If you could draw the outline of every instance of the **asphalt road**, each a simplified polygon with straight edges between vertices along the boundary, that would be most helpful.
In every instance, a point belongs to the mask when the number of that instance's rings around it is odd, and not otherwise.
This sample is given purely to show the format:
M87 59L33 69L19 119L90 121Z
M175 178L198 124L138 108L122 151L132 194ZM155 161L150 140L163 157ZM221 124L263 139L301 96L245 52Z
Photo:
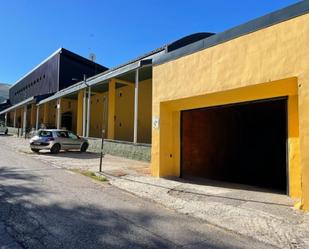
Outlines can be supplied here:
M106 183L98 183L84 176L70 172L61 168L57 168L30 157L11 150L3 145L0 138L0 248L87 248L212 248L216 249L229 248L271 248L271 246L260 243L252 239L240 236L234 233L223 230L193 218L176 213L152 202L134 196L118 189Z

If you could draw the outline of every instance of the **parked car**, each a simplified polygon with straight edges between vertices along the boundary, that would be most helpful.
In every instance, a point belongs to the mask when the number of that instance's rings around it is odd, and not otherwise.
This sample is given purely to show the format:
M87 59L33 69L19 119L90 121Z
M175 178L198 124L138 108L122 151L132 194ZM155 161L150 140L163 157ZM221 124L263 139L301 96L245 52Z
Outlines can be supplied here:
M0 122L0 133L2 133L6 135L8 134L8 129L3 122Z
M50 150L51 153L55 154L60 152L60 150L79 150L82 152L86 152L88 148L89 144L87 139L80 137L71 131L56 129L42 129L37 131L35 135L30 139L30 147L32 151L37 152L41 150Z

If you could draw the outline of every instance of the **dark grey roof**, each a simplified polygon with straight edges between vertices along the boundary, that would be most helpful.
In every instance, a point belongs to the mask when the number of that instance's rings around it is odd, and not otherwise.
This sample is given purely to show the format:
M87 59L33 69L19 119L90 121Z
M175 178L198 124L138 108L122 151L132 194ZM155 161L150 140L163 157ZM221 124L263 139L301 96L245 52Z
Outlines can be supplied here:
M105 72L108 68L96 63L89 60L88 59L81 56L68 50L64 48L59 48L53 53L36 66L10 86L10 88L11 88L17 84L22 80L33 72L45 63L51 59L55 56L62 53L63 54L72 58L75 60L77 60L86 64L93 64L97 66L98 68L104 70Z
M309 1L305 0L274 12L253 20L220 33L213 35L209 37L188 45L178 49L154 59L153 64L160 64L194 53L217 45L228 41L245 35L268 27L291 19L305 14L309 12Z

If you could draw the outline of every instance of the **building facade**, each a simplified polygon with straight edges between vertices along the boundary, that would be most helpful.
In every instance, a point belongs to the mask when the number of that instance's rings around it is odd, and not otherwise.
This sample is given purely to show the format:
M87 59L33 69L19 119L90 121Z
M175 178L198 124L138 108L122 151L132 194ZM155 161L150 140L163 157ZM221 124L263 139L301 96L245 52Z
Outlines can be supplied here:
M160 120L160 125L152 129L152 175L159 177L173 176L184 177L200 177L215 180L225 181L276 189L292 197L300 200L296 206L309 210L309 132L309 58L309 1L304 1L221 33L158 58L153 68L153 105L152 114L155 119Z
M151 172L154 177L178 177L228 182L261 188L264 191L278 191L295 199L296 207L309 210L309 111L309 24L309 1L304 1L218 34L205 33L192 35L156 50L118 67L107 70L88 79L65 88L50 96L35 103L37 114L29 114L30 119L45 123L56 123L58 128L65 122L64 113L72 111L72 128L80 135L99 138L103 136L110 141L129 143L137 147L145 143L151 145ZM9 108L0 113L10 113Z
M34 129L37 123L53 128L57 125L49 118L42 119L36 122L36 104L45 98L52 95L61 90L83 79L84 75L90 77L107 70L107 68L82 57L63 48L60 48L19 80L14 84L12 86L9 91L10 112L7 112L6 119L9 125L21 128ZM74 115L74 108L69 107L74 105L74 103L69 103L66 117L63 118L69 129L74 125L71 120ZM56 109L57 105L49 106L52 116Z

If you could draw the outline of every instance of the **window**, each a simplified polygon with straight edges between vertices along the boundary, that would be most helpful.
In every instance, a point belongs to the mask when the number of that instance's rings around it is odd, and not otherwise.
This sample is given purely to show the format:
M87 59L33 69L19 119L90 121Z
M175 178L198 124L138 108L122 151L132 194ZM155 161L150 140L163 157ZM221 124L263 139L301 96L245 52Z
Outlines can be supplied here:
M52 134L52 132L50 131L43 130L38 132L40 133L38 134L40 138L41 137L53 137Z
M78 136L76 135L72 132L68 132L68 134L69 138L74 139L78 139Z
M57 137L64 138L68 138L68 133L65 131L58 131L57 133L56 131Z

